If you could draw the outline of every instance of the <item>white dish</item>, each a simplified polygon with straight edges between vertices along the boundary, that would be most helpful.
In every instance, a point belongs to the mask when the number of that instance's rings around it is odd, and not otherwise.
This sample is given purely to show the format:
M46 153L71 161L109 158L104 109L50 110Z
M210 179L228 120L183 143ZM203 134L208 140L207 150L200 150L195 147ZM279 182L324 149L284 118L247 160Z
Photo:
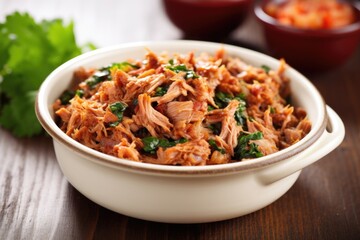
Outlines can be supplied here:
M36 112L40 122L53 139L56 156L62 171L70 183L79 191L94 202L119 213L146 220L176 223L193 223L217 221L241 216L265 207L280 197L294 184L303 168L318 160L333 150L342 142L345 132L344 126L340 118L330 107L326 106L320 94L308 79L292 68L288 68L285 74L291 79L292 97L295 104L304 107L312 124L312 130L304 139L284 150L264 157L247 161L220 165L187 167L158 165L135 162L110 156L91 149L73 140L60 130L53 119L52 104L69 85L74 71L79 67L100 67L116 61L123 61L129 58L141 59L148 48L157 53L164 51L183 53L192 51L196 53L207 52L213 53L222 46L230 54L241 58L245 61L256 66L266 65L274 69L278 67L279 61L260 53L234 46L206 42L178 40L174 41L131 43L97 50L84 54L65 63L52 72L43 83L39 91L36 104Z

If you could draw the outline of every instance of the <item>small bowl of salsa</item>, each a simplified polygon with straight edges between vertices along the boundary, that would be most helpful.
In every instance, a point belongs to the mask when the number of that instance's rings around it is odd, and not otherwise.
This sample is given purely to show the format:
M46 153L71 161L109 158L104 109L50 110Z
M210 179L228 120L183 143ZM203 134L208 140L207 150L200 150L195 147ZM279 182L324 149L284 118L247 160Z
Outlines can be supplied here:
M164 10L169 19L177 28L181 30L184 35L184 38L188 39L209 40L220 40L225 38L243 23L251 9L253 0L163 0L163 4Z
M255 6L255 15L263 27L267 48L270 54L279 58L284 58L292 66L299 69L311 72L329 70L342 65L350 58L360 43L360 10L354 5L348 2L335 0L290 0L286 1L273 0L269 1L263 1Z

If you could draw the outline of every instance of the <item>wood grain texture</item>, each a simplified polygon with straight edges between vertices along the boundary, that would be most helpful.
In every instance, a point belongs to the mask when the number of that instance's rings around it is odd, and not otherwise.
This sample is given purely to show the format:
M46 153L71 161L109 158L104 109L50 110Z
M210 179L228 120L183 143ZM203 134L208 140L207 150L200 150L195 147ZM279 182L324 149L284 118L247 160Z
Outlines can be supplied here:
M70 185L63 176L56 160L50 137L45 136L19 140L0 127L0 239L176 239L312 239L360 239L360 92L360 48L344 66L323 74L305 74L317 87L327 103L341 116L346 128L346 136L343 143L334 151L316 163L304 169L294 186L280 199L267 207L256 212L239 218L219 222L203 224L166 224L140 220L121 215L108 210L90 201ZM93 41L99 46L113 45L121 42L172 39L180 38L181 34L165 17L160 0L113 1L109 0L99 1L93 0L85 1L55 0L51 1L31 0L26 1L14 0L0 0L0 21L4 19L5 15L15 10L30 11L37 19L59 17L67 19L74 19L79 42ZM259 50L263 49L263 40L254 19L249 18L246 25L234 32L231 43L245 45Z

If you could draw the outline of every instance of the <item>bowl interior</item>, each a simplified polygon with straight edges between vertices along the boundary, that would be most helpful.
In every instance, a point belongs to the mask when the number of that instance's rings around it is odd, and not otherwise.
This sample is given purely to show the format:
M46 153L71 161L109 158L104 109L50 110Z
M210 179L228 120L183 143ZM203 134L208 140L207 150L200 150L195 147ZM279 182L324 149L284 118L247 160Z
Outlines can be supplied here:
M137 59L142 59L147 51L146 48L150 49L156 53L160 53L166 51L169 53L187 53L192 51L196 54L203 52L215 53L219 48L223 47L229 55L240 57L246 62L256 66L266 65L273 69L277 69L279 65L279 61L266 55L249 50L234 46L215 43L194 41L183 41L178 41L152 42L125 44L101 49L86 53L65 63L52 72L43 83L39 91L36 104L37 115L41 123L45 129L54 139L72 148L90 159L104 164L108 164L120 167L135 167L145 171L150 170L183 172L232 171L264 166L290 157L310 146L324 131L326 122L325 105L321 96L311 82L298 72L292 68L288 68L285 74L291 79L292 97L293 104L305 108L308 114L308 118L312 121L312 129L308 135L302 140L286 149L270 155L248 161L218 165L208 166L181 167L175 166L165 166L153 164L140 163L127 160L121 159L98 152L87 147L77 142L61 131L54 121L54 114L52 108L53 103L70 84L74 71L80 67L101 67L110 63L126 60L130 58Z

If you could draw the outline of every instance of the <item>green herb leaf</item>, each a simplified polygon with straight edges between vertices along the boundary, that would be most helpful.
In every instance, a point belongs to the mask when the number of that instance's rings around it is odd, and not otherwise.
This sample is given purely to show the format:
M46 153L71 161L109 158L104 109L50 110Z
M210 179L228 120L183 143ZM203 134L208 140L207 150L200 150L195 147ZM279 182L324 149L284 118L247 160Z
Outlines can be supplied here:
M168 148L169 147L175 146L175 143L170 141L169 140L165 138L161 138L160 140L159 138L159 142L158 147Z
M150 136L142 139L142 141L144 145L143 150L146 152L153 154L155 154L156 151L158 147L159 143L159 139L155 137Z
M213 106L209 105L208 104L207 111L209 112L215 109Z
M139 69L139 66L132 64L128 62L124 61L125 62L115 63L114 63L104 69L110 70L114 70L117 69L127 72L134 69Z
M237 109L234 114L234 117L237 122L238 125L244 126L246 124L246 120L247 118L245 114L246 110L246 102L242 100L237 99L239 102L239 107L238 105Z
M118 125L122 120L123 118L123 114L127 107L127 104L120 102L116 102L109 105L109 108L112 113L117 116L118 120L119 121L114 122L109 124L109 126L114 127Z
M75 91L75 95L81 98L84 96L84 91L81 89L79 89Z
M263 136L261 132L256 132L249 134L242 132L238 138L238 143L236 147L234 149L234 159L239 161L244 158L257 158L263 156L263 155L258 148L258 147L254 142L250 143L251 140L258 140L263 138Z
M175 60L174 59L170 59L169 62L170 65L174 65Z
M127 72L133 69L138 69L139 67L128 62L121 62L119 63L114 63L108 66L101 68L97 71L85 81L88 86L92 89L96 87L98 83L105 81L111 80L111 71L117 69Z
M216 95L216 98L224 103L229 103L233 98L230 94L222 92L216 92L215 97Z
M109 69L103 69L98 71L97 71L91 76L86 80L85 81L88 86L92 89L95 88L98 83L108 80L111 80L110 72Z
M166 94L168 90L168 87L157 87L155 90L155 96L162 96Z
M200 77L192 70L187 69L185 65L184 64L180 64L175 66L171 64L171 65L166 66L166 68L177 73L181 72L185 72L185 79L189 79L198 78Z
M246 103L246 98L244 94L240 94L235 96L233 96L230 94L218 91L215 94L214 100L216 104L219 108L225 108L228 104L231 101L235 99L236 100L240 102L242 102Z
M276 111L274 107L270 106L270 113L272 114L276 113Z
M35 102L36 91L49 73L64 62L82 53L83 49L76 44L73 28L74 28L73 21L65 25L61 19L49 20L37 22L27 13L22 13L16 12L7 16L5 22L0 23L0 94L5 101L0 104L0 122L1 126L8 129L17 136L33 136L41 133L42 129L36 118L33 105L28 104ZM29 108L25 110L23 106L28 106ZM19 115L19 109L23 112ZM27 102L20 101L26 99Z
M75 96L75 93L73 91L67 90L63 92L59 99L60 99L62 105L64 105L68 104L71 99Z
M213 150L215 151L219 151L220 153L225 154L226 152L224 148L220 148L219 145L218 147L214 139L209 139L208 142Z
M187 142L187 139L183 138L182 138L178 140L171 140L164 138L159 139L159 138L158 138L150 136L142 138L142 141L144 145L143 150L148 153L155 154L157 149L160 147L165 148L172 147L178 144Z
M111 127L115 127L119 125L120 121L117 121L109 123L110 128Z
M235 120L236 120L239 125L245 126L247 117L246 118L245 112L246 114L246 104L245 97L242 93L234 97L230 94L218 91L215 94L214 100L216 104L219 108L225 108L231 100L236 100L240 103L234 115Z
M261 67L266 73L270 73L268 72L272 69L270 67L266 65L262 65Z
M69 104L70 101L74 96L83 97L84 93L85 92L81 89L77 89L79 90L73 91L67 90L63 92L61 96L59 98L61 102L62 105L66 105Z
M233 98L234 97L230 95L230 94L218 91L218 92L215 93L215 97L214 100L216 104L219 108L225 108L228 104Z

